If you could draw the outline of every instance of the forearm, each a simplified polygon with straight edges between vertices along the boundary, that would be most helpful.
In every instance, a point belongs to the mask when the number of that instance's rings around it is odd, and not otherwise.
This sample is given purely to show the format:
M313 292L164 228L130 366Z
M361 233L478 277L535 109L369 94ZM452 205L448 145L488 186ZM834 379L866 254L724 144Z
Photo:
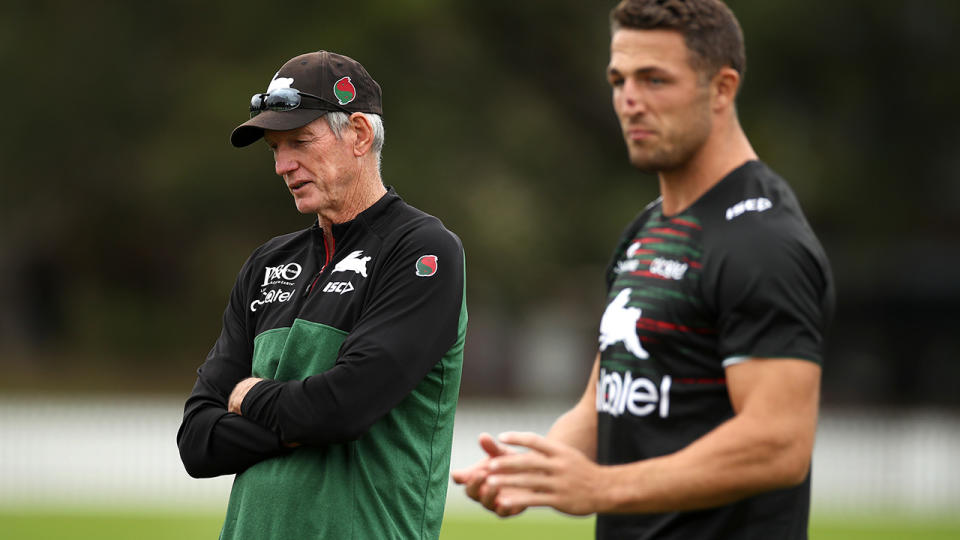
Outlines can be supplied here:
M597 443L597 414L594 407L587 407L581 402L558 418L547 433L546 438L565 444L578 450L591 460L596 461Z
M210 477L241 472L261 460L283 453L285 449L276 434L240 416L227 412L225 403L221 403L221 399L208 393L202 381L198 380L197 386L187 402L183 420L177 435L177 442L181 458L188 473L194 477Z
M596 384L599 371L599 355L598 353L592 368L585 391L576 405L557 419L545 437L577 449L592 461L596 461L597 449L597 422L596 399Z
M800 437L783 429L772 429L770 424L754 418L736 416L685 448L672 454L628 464L600 468L602 490L598 494L598 511L608 513L648 513L702 509L726 504L765 491L793 486L803 481L809 470L812 438Z

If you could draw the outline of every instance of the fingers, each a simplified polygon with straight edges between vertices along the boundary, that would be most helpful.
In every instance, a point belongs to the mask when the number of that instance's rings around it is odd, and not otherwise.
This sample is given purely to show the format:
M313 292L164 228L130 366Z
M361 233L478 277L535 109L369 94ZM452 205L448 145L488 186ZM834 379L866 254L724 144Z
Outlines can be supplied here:
M250 377L252 378L244 379L237 383L228 398L228 411L237 414L241 414L241 408L243 400L251 388L263 379Z
M558 452L561 447L558 443L551 441L540 435L530 432L506 432L499 435L499 439L501 442L512 445L525 447L529 449L534 450L548 456L552 455Z
M504 474L526 472L530 472L549 473L552 469L552 464L550 458L542 454L534 452L527 452L520 454L512 454L491 459L487 467L488 472L499 474Z
M561 447L534 433L521 433L510 432L499 435L499 440L484 432L478 438L479 445L488 457L467 468L451 471L451 477L456 484L465 486L465 494L502 518L519 514L532 504L544 504L545 496L532 497L533 491L550 489L548 472L550 468L550 456L560 451ZM524 447L535 451L519 453L506 444Z
M481 481L485 478L489 459L484 459L467 468L455 470L451 472L451 477L455 483L462 485L467 485L476 483L477 478ZM479 445L491 458L512 453L511 449L498 443L489 433L481 433L478 438Z
M481 433L478 439L480 446L490 457L494 457L506 454L511 451L509 448L500 444L488 433Z
M547 506L551 506L553 501L553 495L546 493L542 493L513 489L505 489L497 500L495 512L499 517L507 517L522 513L527 507Z
M502 490L505 488L520 488L524 490L549 492L554 490L554 482L553 478L547 475L536 473L516 473L514 474L497 474L491 475L487 478L486 483L492 489Z
M468 497L476 501L481 502L485 491L485 483L488 474L485 468L476 471L474 475L467 482L465 491Z
M459 469L451 471L451 477L454 482L459 485L465 484L469 481L472 476L473 472L472 468L468 469Z

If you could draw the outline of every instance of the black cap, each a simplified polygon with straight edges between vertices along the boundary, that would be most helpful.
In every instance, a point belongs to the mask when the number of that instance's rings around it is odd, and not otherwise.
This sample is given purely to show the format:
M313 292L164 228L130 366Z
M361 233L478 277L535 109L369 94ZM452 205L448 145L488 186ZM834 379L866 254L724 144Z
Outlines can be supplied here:
M317 96L330 103L329 109L299 108L287 111L264 111L234 129L229 139L236 148L246 146L261 138L265 129L283 131L299 128L332 111L364 112L382 115L381 89L360 63L346 56L325 51L317 51L295 57L286 62L274 76L266 92L279 88L293 88L307 94Z

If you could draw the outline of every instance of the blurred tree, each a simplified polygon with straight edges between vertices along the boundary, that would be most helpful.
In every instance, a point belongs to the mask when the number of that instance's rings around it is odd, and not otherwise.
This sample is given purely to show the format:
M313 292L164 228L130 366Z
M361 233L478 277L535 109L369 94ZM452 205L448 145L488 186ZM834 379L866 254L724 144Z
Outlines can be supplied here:
M276 68L295 54L322 48L346 53L363 62L383 87L387 132L383 178L412 203L438 216L463 239L468 259L468 300L472 311L464 393L523 393L550 366L573 366L551 383L561 395L579 392L593 353L596 327L603 300L601 272L621 228L657 193L655 180L628 167L603 74L608 55L607 12L614 2L507 0L379 0L335 8L327 3L272 5L250 2L124 2L8 1L0 18L0 60L9 92L0 162L0 367L16 374L7 385L44 384L53 370L91 373L81 384L185 390L219 329L219 317L238 268L252 249L272 236L310 225L310 217L297 215L262 146L235 151L226 140L231 129L245 118L249 95L264 90ZM834 403L888 402L960 404L960 396L937 391L943 377L960 377L960 366L943 361L960 353L948 330L960 322L960 285L955 268L960 195L956 91L960 3L949 1L818 4L731 0L746 33L749 68L738 106L744 126L762 157L792 182L834 261L841 301L827 372L825 398Z

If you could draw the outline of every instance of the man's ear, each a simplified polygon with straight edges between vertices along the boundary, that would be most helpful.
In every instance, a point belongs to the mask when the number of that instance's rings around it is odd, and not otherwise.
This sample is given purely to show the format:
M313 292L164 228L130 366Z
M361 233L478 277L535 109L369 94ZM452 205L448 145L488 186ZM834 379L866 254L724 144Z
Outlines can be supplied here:
M360 157L368 153L372 147L374 135L373 126L363 113L357 112L351 114L349 118L351 127L356 131L356 138L354 142L354 152L356 157Z
M717 112L734 106L736 96L741 82L740 75L737 71L729 67L723 67L714 75L711 81L711 89L712 109Z

